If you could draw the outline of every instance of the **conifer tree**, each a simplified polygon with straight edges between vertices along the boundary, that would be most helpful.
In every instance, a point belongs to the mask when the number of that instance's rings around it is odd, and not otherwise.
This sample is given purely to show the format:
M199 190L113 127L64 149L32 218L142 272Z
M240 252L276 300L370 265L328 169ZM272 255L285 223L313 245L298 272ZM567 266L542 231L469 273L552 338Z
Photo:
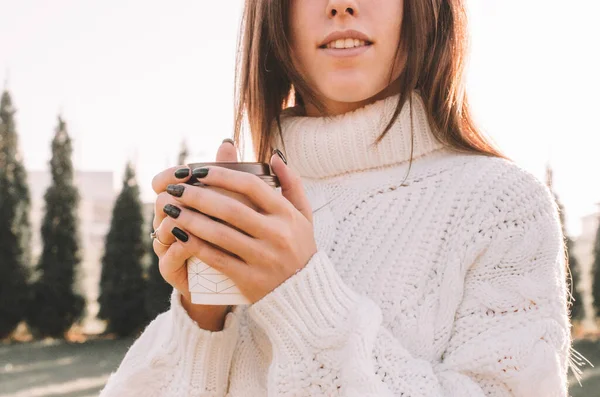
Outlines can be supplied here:
M166 282L160 273L159 266L159 259L153 250L151 241L148 239L148 252L150 259L150 264L147 270L146 306L146 310L150 319L154 318L159 314L169 309L170 305L170 296L173 289L171 285ZM154 231L152 225L150 230Z
M546 174L547 185L551 191L557 204L566 251L567 263L567 285L570 295L570 318L579 320L584 317L584 308L580 288L581 270L578 262L576 258L573 254L574 242L569 236L566 230L566 219L565 210L563 205L557 194L554 190L553 181L553 170L547 165Z
M184 139L181 145L181 147L180 152L178 156L178 160L177 164L179 165L183 165L186 164L187 159L189 155L187 144Z
M131 164L127 164L121 192L117 198L113 210L110 229L106 238L105 251L102 261L99 302L100 306L98 317L107 321L107 332L116 334L120 336L131 336L143 328L148 318L145 309L145 282L143 276L143 263L146 247L143 229L144 221L139 189L135 176L135 172Z
M595 316L600 317L600 219L598 225L598 229L596 235L593 251L593 255L594 261L592 267L592 279L593 283L592 292L594 302Z
M7 337L26 316L27 298L26 282L29 277L31 265L30 251L31 229L29 220L30 198L26 173L18 146L18 137L14 117L16 112L13 106L10 93L5 89L0 99L0 338Z
M52 143L52 156L50 162L52 181L45 194L45 213L42 223L41 231L43 248L36 270L37 279L32 287L32 297L29 308L28 322L33 331L41 336L61 337L76 322L80 320L84 312L85 304L84 298L75 292L76 274L81 261L78 220L79 193L74 183L74 173L72 161L72 143L67 131L67 125L60 116Z

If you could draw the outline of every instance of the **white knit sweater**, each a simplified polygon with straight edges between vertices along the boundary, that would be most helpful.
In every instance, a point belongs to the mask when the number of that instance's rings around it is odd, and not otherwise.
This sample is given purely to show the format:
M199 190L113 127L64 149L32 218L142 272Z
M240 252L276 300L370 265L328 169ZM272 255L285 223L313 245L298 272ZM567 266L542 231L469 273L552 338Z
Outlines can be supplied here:
M454 153L437 142L429 129L421 99L414 93L414 162L405 181L410 155L410 112L406 104L395 124L378 147L369 148L392 114L398 97L390 97L350 113L328 118L301 117L288 110L282 122L286 155L290 166L300 174L315 212L314 226L318 249L305 268L252 306L239 306L227 316L223 332L211 332L199 328L182 309L179 292L173 291L170 311L159 315L133 344L116 372L111 376L101 396L425 396L566 396L566 378L570 348L570 332L566 306L564 247L557 207L548 189L537 178L507 160L479 155Z

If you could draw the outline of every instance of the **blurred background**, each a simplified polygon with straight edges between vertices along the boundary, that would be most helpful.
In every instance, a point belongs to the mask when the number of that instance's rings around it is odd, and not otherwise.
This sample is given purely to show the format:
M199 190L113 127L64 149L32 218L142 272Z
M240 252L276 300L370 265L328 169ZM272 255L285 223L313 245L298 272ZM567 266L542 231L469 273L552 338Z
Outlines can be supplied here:
M67 396L96 396L139 332L157 314L167 309L170 287L161 280L149 243L154 196L150 179L162 169L185 162L213 160L218 144L232 134L234 61L238 26L243 4L242 0L166 2L134 0L77 1L73 0L0 0L0 294L0 397ZM586 0L563 2L548 0L469 0L471 55L468 72L468 90L477 122L508 156L548 184L561 204L573 280L573 335L576 349L592 363L600 363L598 320L600 313L600 155L600 128L598 124L600 81L598 3ZM580 382L571 374L571 396L600 396L600 369L582 361ZM115 277L118 268L118 277L129 280L125 287ZM244 160L254 160L247 147Z

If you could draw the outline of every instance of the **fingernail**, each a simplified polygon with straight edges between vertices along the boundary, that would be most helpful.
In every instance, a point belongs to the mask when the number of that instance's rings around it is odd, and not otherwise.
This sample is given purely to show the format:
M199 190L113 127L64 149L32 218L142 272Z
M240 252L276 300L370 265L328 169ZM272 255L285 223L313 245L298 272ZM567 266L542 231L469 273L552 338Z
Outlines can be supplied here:
M274 148L272 152L272 154L277 154L286 165L287 165L287 161L285 157L281 151L279 149L275 148Z
M190 169L188 168L181 168L176 171L175 172L175 178L179 179L183 179L184 178L190 174Z
M181 168L177 170L176 169L174 176L178 179L182 179L188 176L190 171L189 168Z
M177 227L174 227L171 232L177 239L183 241L183 242L187 242L189 239L189 237L187 233Z
M181 197L183 195L185 188L183 185L179 185L171 184L167 186L167 193L168 193L173 196L177 197Z
M181 211L181 209L171 204L167 204L163 207L163 211L169 216L175 219L180 215Z
M209 171L209 168L203 167L199 168L197 168L192 171L192 176L197 178L200 179L206 177Z
M223 140L222 143L226 143L226 142L231 144L231 145L235 146L235 144L233 140L234 139L228 138L227 138Z

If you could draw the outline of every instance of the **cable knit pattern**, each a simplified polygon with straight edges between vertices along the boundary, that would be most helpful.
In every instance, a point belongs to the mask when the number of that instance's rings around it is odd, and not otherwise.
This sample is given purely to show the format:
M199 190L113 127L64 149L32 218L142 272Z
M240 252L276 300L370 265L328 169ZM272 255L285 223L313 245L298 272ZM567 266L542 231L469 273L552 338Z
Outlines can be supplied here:
M413 397L518 396L566 396L570 343L570 332L566 306L565 255L557 207L549 190L531 174L507 160L478 155L455 153L437 142L427 126L423 103L417 94L413 96L414 162L407 176L410 153L410 113L406 104L391 131L378 148L369 147L391 115L397 97L391 97L358 110L328 119L303 117L294 110L286 111L282 122L285 153L291 166L302 175L305 189L314 209L314 227L318 250L303 269L255 304L237 307L227 318L224 331L212 333L196 327L173 297L171 310L157 317L131 347L119 369L112 376L101 396L409 396Z

